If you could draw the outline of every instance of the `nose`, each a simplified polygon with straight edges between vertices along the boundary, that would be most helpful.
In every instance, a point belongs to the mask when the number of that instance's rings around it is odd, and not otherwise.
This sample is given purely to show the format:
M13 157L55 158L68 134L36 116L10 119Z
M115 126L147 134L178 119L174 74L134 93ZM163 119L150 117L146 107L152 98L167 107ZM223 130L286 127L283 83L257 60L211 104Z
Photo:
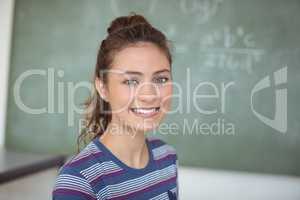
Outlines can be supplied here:
M139 101L146 102L152 102L158 99L159 97L159 91L155 84L154 84L150 82L149 83L145 83L141 85L137 89L136 93Z

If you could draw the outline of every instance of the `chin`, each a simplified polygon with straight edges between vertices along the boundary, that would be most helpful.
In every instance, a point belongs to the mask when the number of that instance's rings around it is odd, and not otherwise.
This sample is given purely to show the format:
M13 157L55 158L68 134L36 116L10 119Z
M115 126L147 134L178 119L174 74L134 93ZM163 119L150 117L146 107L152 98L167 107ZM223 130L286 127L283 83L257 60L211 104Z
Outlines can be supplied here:
M138 124L134 125L134 128L139 131L144 132L152 131L156 129L159 125L160 124L154 123L149 123L147 124Z

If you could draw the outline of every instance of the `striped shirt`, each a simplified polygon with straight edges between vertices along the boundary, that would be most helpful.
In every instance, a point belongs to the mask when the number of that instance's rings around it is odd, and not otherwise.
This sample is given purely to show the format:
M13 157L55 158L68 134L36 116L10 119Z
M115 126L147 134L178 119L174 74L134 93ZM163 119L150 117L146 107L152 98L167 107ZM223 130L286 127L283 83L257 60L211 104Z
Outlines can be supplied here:
M100 140L98 136L89 143L82 151L67 162L61 167L53 189L52 196L52 200L94 200L111 199L115 200L134 199L142 200L146 199L157 200L178 199L178 182L177 173L178 161L175 149L161 139L153 136L146 137L146 142L150 155L150 160L144 168L139 169L130 167L117 158Z

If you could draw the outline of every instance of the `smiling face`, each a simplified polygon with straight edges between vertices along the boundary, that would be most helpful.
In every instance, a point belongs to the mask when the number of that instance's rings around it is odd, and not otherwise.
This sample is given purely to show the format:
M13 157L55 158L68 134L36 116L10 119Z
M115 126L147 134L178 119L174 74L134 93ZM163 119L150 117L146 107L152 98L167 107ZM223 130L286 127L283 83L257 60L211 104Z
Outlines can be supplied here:
M171 67L167 57L163 51L159 49L156 45L148 42L140 42L136 44L125 48L115 54L107 76L108 80L107 85L103 86L102 82L96 79L96 87L101 96L105 98L110 104L112 111L112 119L111 124L116 123L131 127L135 130L144 132L147 131L152 130L157 127L164 117L167 111L169 111L171 105L172 87Z

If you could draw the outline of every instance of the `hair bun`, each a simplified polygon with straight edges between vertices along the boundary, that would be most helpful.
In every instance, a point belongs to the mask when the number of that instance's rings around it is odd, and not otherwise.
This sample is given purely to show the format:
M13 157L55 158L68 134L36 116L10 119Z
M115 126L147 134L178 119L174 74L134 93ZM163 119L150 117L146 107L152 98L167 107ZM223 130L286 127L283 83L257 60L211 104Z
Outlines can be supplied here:
M128 16L123 16L119 17L112 21L108 29L107 28L107 33L111 35L123 29L125 29L133 27L139 25L146 25L150 27L152 27L150 23L141 15L138 15L134 13L132 13Z

